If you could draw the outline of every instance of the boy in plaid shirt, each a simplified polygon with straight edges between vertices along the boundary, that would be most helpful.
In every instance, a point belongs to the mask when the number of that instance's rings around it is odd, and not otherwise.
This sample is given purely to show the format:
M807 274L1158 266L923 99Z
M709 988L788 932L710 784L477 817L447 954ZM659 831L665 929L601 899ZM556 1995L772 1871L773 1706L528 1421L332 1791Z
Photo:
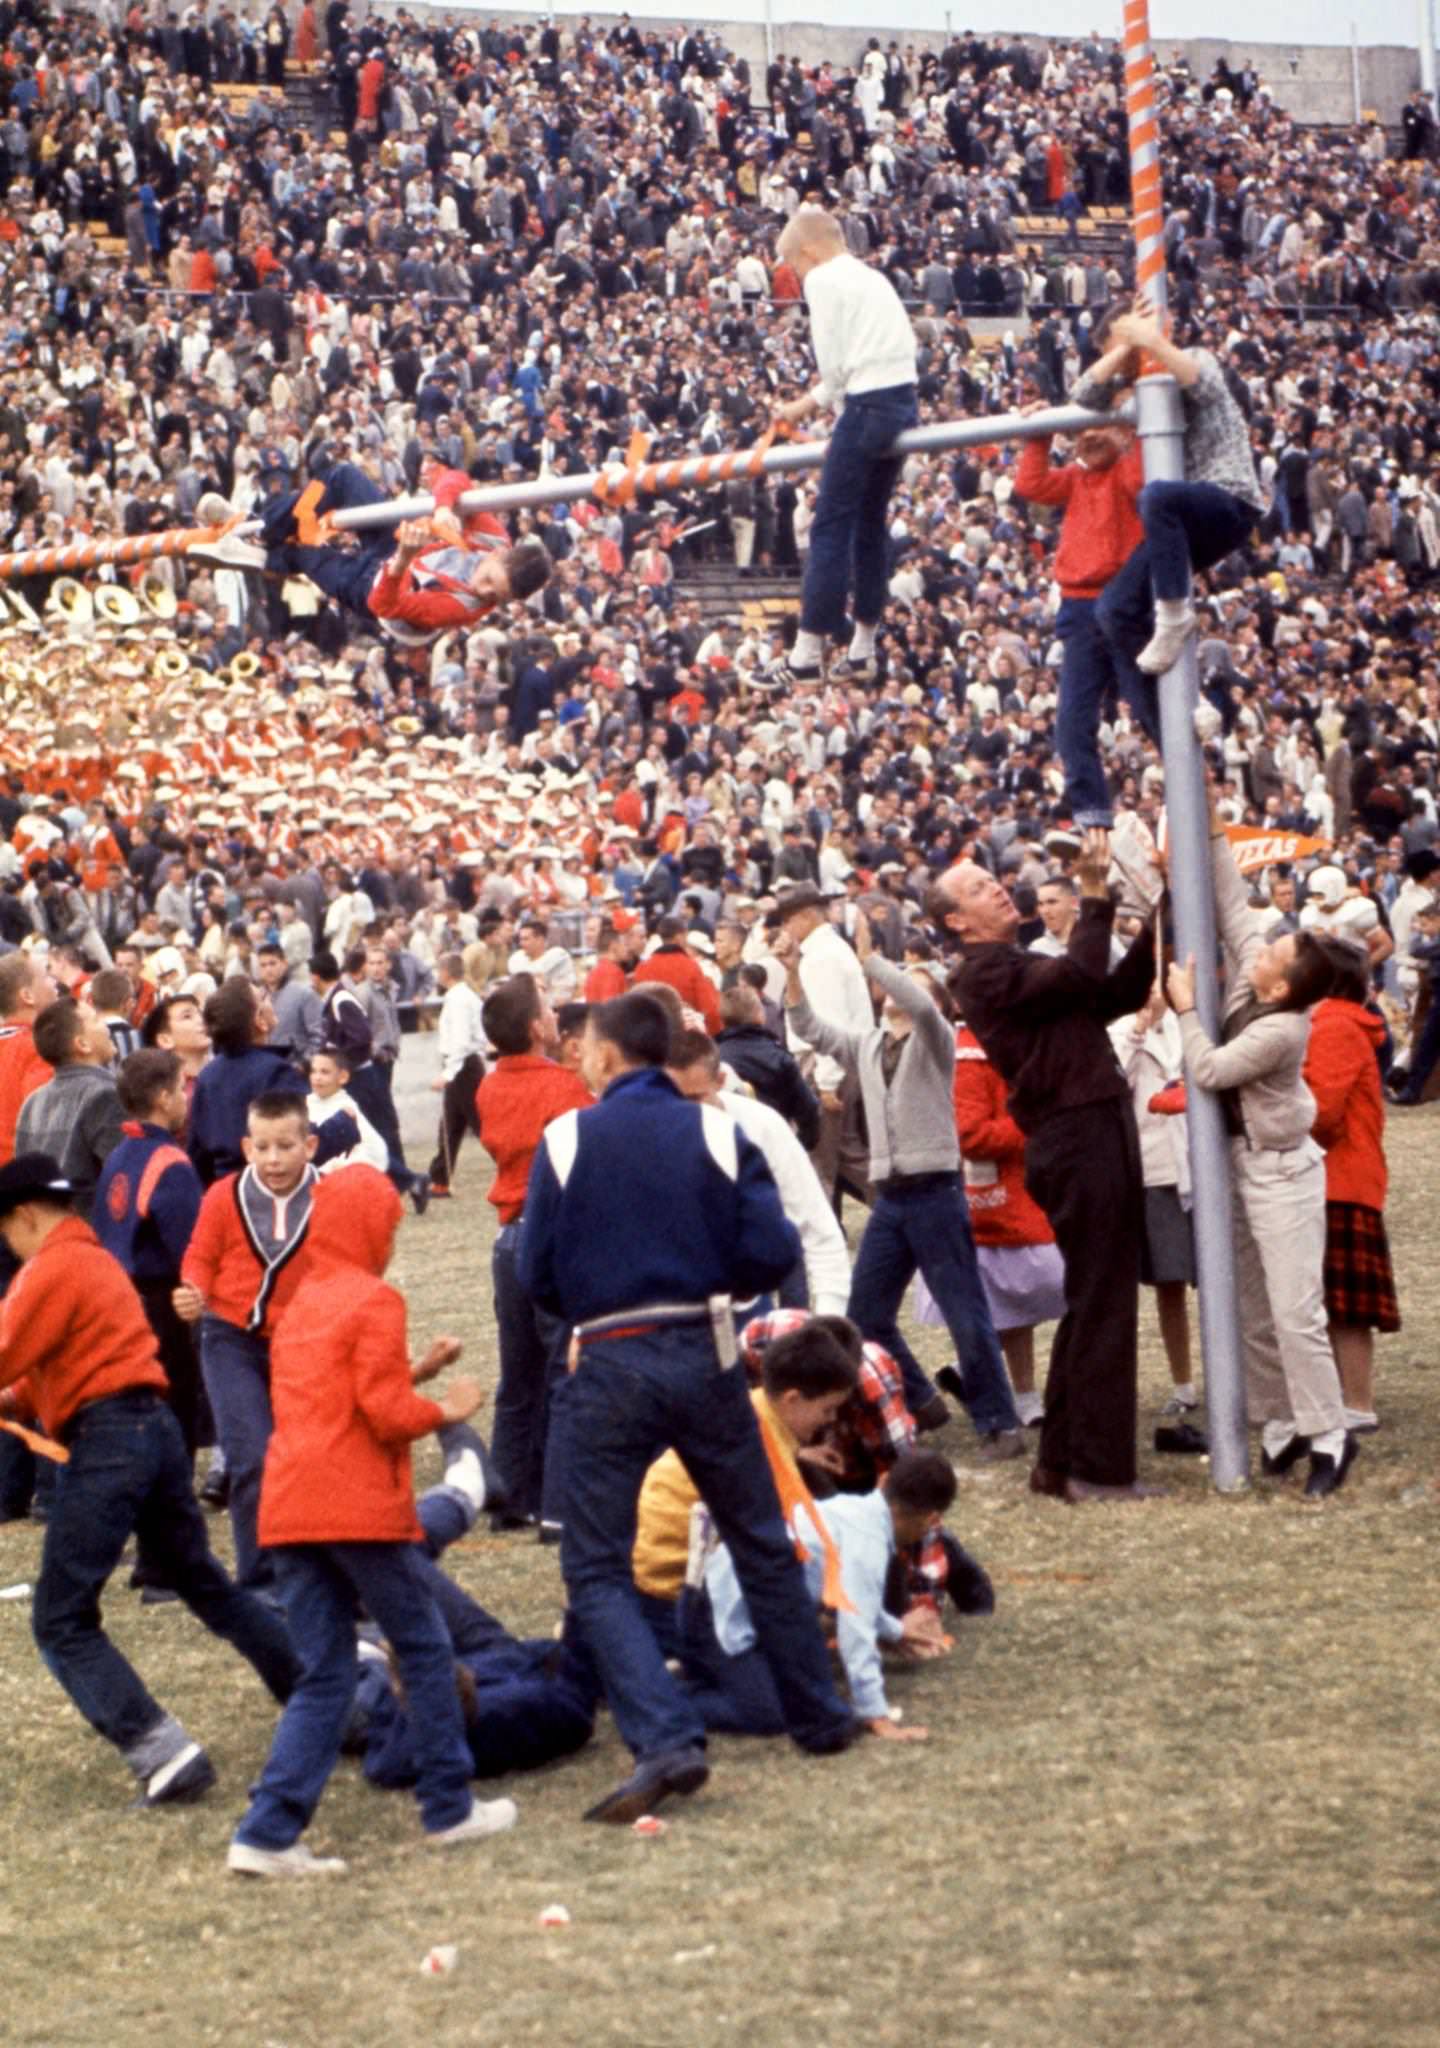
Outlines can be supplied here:
M857 1367L857 1388L839 1415L829 1440L806 1445L798 1454L817 1498L827 1491L868 1492L878 1486L900 1456L917 1448L917 1427L906 1402L900 1366L880 1344L862 1339L856 1326L844 1316L813 1318L838 1339ZM946 1529L936 1528L901 1554L905 1581L890 1590L899 1612L922 1601L938 1610L947 1590L959 1613L990 1614L995 1605L993 1585L983 1568ZM751 1380L758 1380L766 1347L813 1320L804 1309L779 1309L748 1321L741 1336L742 1355Z

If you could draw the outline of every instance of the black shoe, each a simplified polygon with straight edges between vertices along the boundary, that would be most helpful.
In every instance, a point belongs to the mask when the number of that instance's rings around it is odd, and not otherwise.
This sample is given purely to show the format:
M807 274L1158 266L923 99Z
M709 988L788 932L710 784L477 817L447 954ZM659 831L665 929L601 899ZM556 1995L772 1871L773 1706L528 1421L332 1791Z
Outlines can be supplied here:
M937 1393L912 1412L917 1431L922 1434L935 1432L944 1427L950 1419L950 1410ZM943 1370L937 1377L944 1381Z
M1358 1440L1353 1433L1347 1432L1342 1452L1338 1460L1329 1454L1311 1451L1310 1469L1303 1492L1307 1498L1324 1498L1336 1492L1343 1484L1358 1451Z
M202 1506L208 1510L217 1511L225 1509L228 1505L230 1493L230 1483L228 1471L222 1467L218 1472L212 1468L199 1490L198 1498Z
M1157 1426L1154 1433L1154 1447L1157 1453L1176 1455L1202 1455L1208 1453L1208 1439L1206 1433L1187 1421L1174 1424Z
M413 1178L409 1190L410 1198L417 1216L423 1216L429 1204L432 1188L429 1176L425 1174L418 1174Z
M1273 1455L1262 1449L1261 1460L1262 1473L1269 1477L1280 1477L1288 1473L1310 1449L1310 1439L1297 1433L1281 1451Z
M541 1519L538 1531L538 1541L543 1546L556 1546L562 1541L563 1529L560 1523Z
M163 1584L149 1583L141 1588L141 1605L150 1606L175 1603L181 1598L175 1587Z
M831 1731L818 1738L800 1741L799 1745L808 1755L822 1756L838 1754L850 1748L866 1731L866 1724L858 1716L848 1716Z
M692 1795L707 1782L710 1767L702 1748L692 1744L639 1762L629 1778L585 1813L583 1819L624 1826L657 1811L660 1805L673 1794Z
M143 1784L137 1803L140 1807L151 1808L164 1804L184 1804L200 1799L216 1782L216 1773L208 1756L198 1744L188 1741L177 1755L148 1775Z
M538 1516L514 1513L507 1509L500 1508L490 1512L490 1526L492 1533L506 1533L537 1528Z

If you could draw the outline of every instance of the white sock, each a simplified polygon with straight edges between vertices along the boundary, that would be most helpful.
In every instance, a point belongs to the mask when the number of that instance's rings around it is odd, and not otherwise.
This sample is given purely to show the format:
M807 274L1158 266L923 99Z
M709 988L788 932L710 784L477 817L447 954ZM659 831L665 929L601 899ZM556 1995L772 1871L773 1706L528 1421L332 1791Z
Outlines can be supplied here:
M1161 625L1179 624L1189 617L1191 612L1190 599L1188 597L1174 600L1160 599L1155 600L1155 610L1157 623Z
M1298 1433L1293 1421L1276 1419L1265 1422L1262 1429L1262 1445L1265 1452L1273 1459L1285 1451Z
M1311 1455L1327 1455L1338 1464L1344 1452L1346 1437L1346 1432L1343 1427L1313 1436L1310 1441Z
M485 1504L486 1488L483 1468L479 1457L473 1449L467 1447L445 1467L443 1484L463 1495L471 1504L477 1516Z
M854 625L851 642L848 651L848 658L852 661L863 661L872 656L875 650L877 627L873 624L865 624L857 620Z
M802 669L819 668L823 661L824 645L823 636L801 629L797 633L790 657L792 666Z
M1190 1407L1198 1405L1196 1394L1193 1383L1175 1383L1172 1390L1173 1398Z

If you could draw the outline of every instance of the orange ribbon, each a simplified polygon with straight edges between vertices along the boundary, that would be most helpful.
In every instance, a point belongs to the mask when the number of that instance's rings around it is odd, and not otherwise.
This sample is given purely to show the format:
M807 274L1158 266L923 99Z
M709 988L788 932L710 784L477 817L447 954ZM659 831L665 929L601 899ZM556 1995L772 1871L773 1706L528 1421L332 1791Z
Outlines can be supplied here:
M766 1417L757 1411L757 1420L784 1517L790 1525L797 1554L802 1562L808 1561L810 1555L799 1535L797 1517L801 1511L807 1516L819 1540L823 1556L822 1604L834 1612L855 1613L855 1609L842 1585L838 1549L795 1465L786 1455Z
M71 1454L68 1449L49 1438L31 1430L17 1422L0 1420L0 1429L18 1438L35 1454L58 1464L69 1463Z

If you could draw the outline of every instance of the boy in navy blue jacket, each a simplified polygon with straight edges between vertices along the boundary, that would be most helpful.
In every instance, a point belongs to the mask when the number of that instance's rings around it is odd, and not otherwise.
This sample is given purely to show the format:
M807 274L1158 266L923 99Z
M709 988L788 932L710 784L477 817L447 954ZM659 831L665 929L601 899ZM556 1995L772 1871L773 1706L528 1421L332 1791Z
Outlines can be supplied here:
M96 1190L93 1226L104 1248L121 1264L139 1293L168 1382L168 1398L191 1460L199 1444L215 1440L192 1330L176 1313L172 1298L204 1193L196 1169L178 1141L187 1126L188 1098L182 1062L176 1053L148 1048L130 1055L117 1072L117 1090L125 1119L122 1138L106 1159ZM176 1597L165 1574L138 1538L139 1559L130 1581L148 1605Z
M201 1397L198 1361L190 1329L175 1313L172 1298L203 1196L199 1174L177 1140L185 1128L188 1105L182 1064L177 1054L156 1049L132 1053L119 1070L116 1086L126 1119L120 1144L108 1155L97 1186L93 1223L102 1244L122 1265L141 1296L170 1384L170 1399L191 1455L199 1442Z

